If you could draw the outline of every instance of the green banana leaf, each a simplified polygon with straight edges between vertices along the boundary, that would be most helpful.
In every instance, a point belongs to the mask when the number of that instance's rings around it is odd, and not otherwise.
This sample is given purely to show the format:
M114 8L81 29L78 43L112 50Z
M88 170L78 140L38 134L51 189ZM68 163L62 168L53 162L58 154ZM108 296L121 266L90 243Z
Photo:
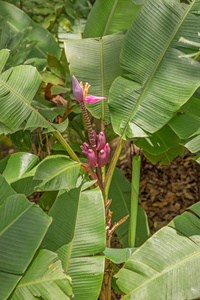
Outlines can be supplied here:
M134 143L139 147L143 149L143 153L145 157L155 164L159 162L161 164L169 164L173 159L179 155L183 155L184 153L184 148L181 144L181 140L175 132L167 125L164 126L164 127L159 130L148 137L141 138L134 140Z
M176 116L168 123L169 125L178 136L182 139L187 139L196 135L200 134L200 99L199 99L195 97L191 97L180 109L180 113Z
M168 125L165 125L165 126L155 133L148 137L139 139L135 141L135 144L149 153L153 155L157 155L165 152L171 148L176 146L180 144L181 140L180 139Z
M116 264L120 264L127 261L130 256L131 256L133 252L135 252L137 248L125 248L121 249L115 248L106 248L104 252L102 253L104 254L106 258L110 260Z
M198 154L198 155L194 157L194 160L200 164L200 154Z
M79 178L81 164L69 159L67 156L63 155L53 155L47 157L37 166L36 171L34 176L34 180L42 181L40 185L38 185L37 190L48 191L54 191L62 189L69 189L74 188L76 187L78 176Z
M119 64L119 56L124 38L124 33L117 33L102 38L86 39L79 40L65 41L65 50L67 59L70 65L70 69L71 73L77 77L78 81L82 81L84 85L87 81L91 86L89 92L91 94L97 96L107 97L108 95L109 89L114 79L121 74L121 68ZM107 124L110 120L108 108L107 100L103 100L93 104L87 105L87 109L90 111L93 116L99 119L101 118L106 120Z
M16 192L12 189L8 183L2 175L0 175L0 206L5 200L5 199L12 195L14 195Z
M173 118L169 123L169 125L173 130L181 139L186 139L186 141L184 145L190 152L195 153L199 152L200 150L200 115L199 111L200 107L200 99L196 97L191 97L181 108L178 115ZM199 162L198 158L197 161Z
M34 166L38 163L39 159L36 155L29 153L18 152L11 155L5 158L0 161L0 171L8 183L9 183L13 190L19 193L23 194L27 196L33 193L35 186L36 186L42 181L34 180L33 181L33 177L35 172Z
M142 299L151 300L155 299L159 300L164 299L195 299L200 297L200 288L199 284L200 270L200 203L196 203L180 216L177 217L171 222L156 233L137 250L133 254L127 261L122 269L116 274L118 287L126 294L122 299Z
M1 45L4 47L10 43L11 50L18 42L18 48L13 50L17 52L20 50L20 55L16 55L19 57L21 55L25 55L24 51L29 52L29 50L26 46L26 49L20 49L24 37L28 44L32 45L29 55L25 58L29 59L33 58L42 59L46 60L48 52L54 55L58 58L60 58L60 49L58 44L55 40L51 33L42 27L33 22L31 18L24 12L13 5L4 1L0 1L0 20L5 20L5 23L0 35L2 44L2 40L8 40ZM24 34L24 29L26 32L29 27L29 29L25 36Z
M109 199L113 199L110 206L110 210L113 212L112 217L112 224L119 221L126 216L130 214L131 192L131 183L126 179L124 174L120 169L116 168L113 176L109 192ZM147 218L146 214L140 204L138 207L136 237L136 242L135 246L137 247L143 244L147 240L150 235ZM128 240L129 228L129 218L119 226L115 230L120 242L124 248L128 248L129 246Z
M71 278L65 274L63 274L61 262L57 257L55 253L45 250L40 250L36 255L25 273L23 277L12 294L9 298L9 300L19 300L38 299L39 296L43 299L54 300L68 300L72 294L71 283Z
M38 127L42 127L52 132L60 129L58 126L58 128L54 127L54 124L49 123L47 119L41 114L38 111L38 109L31 105L32 100L36 93L42 81L42 79L39 73L35 67L29 66L16 66L18 67L11 68L4 72L0 76L0 99L4 99L0 103L0 132L6 134L9 132L14 132L23 129L28 129L32 130ZM9 55L9 51L4 49L0 51L0 73L3 69L5 64L8 59ZM61 125L61 130L64 128Z
M24 195L10 195L3 203L0 207L0 250L1 248L0 255L0 299L5 300L12 291L17 283L21 278L40 244L51 222L51 218L46 215L41 209L27 200Z
M189 99L200 84L200 64L196 61L191 64L192 59L188 58L179 58L178 56L187 52L190 46L178 43L179 37L192 38L195 42L198 38L197 33L199 29L200 15L195 13L200 9L200 0L193 0L188 4L182 3L172 0L163 0L157 1L151 0L147 0L129 29L122 50L120 60L123 71L123 77L118 77L114 82L110 90L108 103L113 127L115 132L119 134L124 139L131 139L134 137L143 137L160 129L173 117L180 107Z
M24 174L28 172L38 163L39 159L36 155L29 153L18 152L11 155L0 161L0 165L2 174L5 178L9 184L10 184L16 181L24 176Z
M199 152L200 150L200 135L198 135L196 136L185 143L185 146L190 152L195 153Z
M52 206L55 201L58 194L58 191L46 191L48 192L44 192L41 196L39 201L39 205L43 210L48 212Z
M68 273L72 279L72 286L74 295L73 299L79 300L80 299L87 300L89 299L94 300L98 299L98 295L99 295L102 283L104 272L104 266L105 256L89 256L87 257L78 257L70 259Z
M125 30L127 30L131 24L132 21L139 11L141 7L138 5L134 4L132 0L96 0L94 5L88 17L84 33L82 38L88 38L101 37L107 35Z
M42 243L42 247L58 253L58 257L61 259L64 272L72 277L72 289L76 299L87 299L96 300L100 291L104 270L104 256L96 256L105 249L105 231L104 204L102 194L99 188L81 192L81 187L65 192L60 193L50 210L49 215L54 219Z
M148 153L150 152L143 151L144 156L148 159L154 164L156 164L158 163L162 165L169 164L178 156L183 156L185 152L184 150L184 146L182 145L178 145L176 146L171 148L160 154L155 155Z

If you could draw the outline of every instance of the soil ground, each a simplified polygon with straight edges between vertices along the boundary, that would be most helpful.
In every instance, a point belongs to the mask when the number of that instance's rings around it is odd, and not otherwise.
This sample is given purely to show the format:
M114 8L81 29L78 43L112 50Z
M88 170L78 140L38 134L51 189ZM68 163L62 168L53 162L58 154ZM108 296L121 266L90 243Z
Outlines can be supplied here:
M188 207L197 202L200 201L200 166L197 162L193 160L194 155L188 153L183 157L177 157L170 165L154 165L142 156L142 161L139 198L140 198L142 206L147 214L151 233L153 233L169 223L174 217L183 213ZM119 162L119 166L126 176L129 181L131 181L131 167L132 155L130 145L125 151ZM137 155L137 148L136 153Z

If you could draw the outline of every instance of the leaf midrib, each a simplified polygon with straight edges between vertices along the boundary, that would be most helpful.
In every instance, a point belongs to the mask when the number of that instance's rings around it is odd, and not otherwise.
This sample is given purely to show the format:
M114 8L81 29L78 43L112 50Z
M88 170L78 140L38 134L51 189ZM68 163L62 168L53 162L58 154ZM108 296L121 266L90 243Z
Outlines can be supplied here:
M104 65L103 48L103 39L101 38L99 39L100 45L100 70L101 86L101 97L104 97ZM102 99L101 104L101 118L102 122L101 123L104 121L105 115L105 103ZM103 126L101 126L101 130L103 130Z
M174 31L162 52L157 61L155 64L155 65L150 74L150 75L144 84L144 88L143 89L131 114L127 121L127 125L126 125L122 134L122 138L125 139L126 132L130 122L134 115L137 110L138 107L143 99L143 97L151 82L152 78L157 70L163 58L170 46L174 38L181 26L191 9L196 0L193 0L192 3L191 3L183 16L182 20L178 23Z
M49 178L43 181L41 185L42 186L49 182L51 180L55 177L59 175L63 172L67 171L67 169L74 168L74 166L79 166L80 164L76 162L73 163L68 166L67 166L56 173ZM42 179L38 179L39 180L40 180ZM36 179L37 181L37 179L35 178Z
M27 212L27 211L34 205L30 203L30 205L24 210L23 211L22 213L21 213L10 223L0 232L0 238L2 234L3 235L19 218L21 218L21 216Z
M158 277L161 276L174 268L179 265L191 259L196 256L200 255L200 251L196 252L196 253L191 255L184 259L169 267L163 271L158 273L158 274L154 276L140 285L136 288L127 294L125 298L126 298L132 294L134 294L135 291L138 290L144 286ZM134 270L130 270L133 271L134 273Z
M105 36L107 32L107 30L109 26L113 15L117 4L118 2L118 0L115 0L115 1L112 8L109 16L107 20L107 21L103 34L103 36Z
M40 280L32 281L28 281L30 282L20 284L20 282L17 287L17 288L21 288L25 286L33 285L44 282L52 281L56 281L66 279L68 279L64 273L61 278L61 276L59 277L49 278L45 278Z

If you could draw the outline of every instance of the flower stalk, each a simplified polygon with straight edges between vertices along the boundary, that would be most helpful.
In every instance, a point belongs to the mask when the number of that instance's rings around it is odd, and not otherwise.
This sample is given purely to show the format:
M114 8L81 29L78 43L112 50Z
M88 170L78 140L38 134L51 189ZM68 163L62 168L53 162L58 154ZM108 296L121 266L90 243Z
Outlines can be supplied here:
M85 105L83 101L80 101L81 110L86 124L88 130L88 134L90 142L91 145L96 155L96 142L95 137L93 131L93 130L90 119L87 112Z

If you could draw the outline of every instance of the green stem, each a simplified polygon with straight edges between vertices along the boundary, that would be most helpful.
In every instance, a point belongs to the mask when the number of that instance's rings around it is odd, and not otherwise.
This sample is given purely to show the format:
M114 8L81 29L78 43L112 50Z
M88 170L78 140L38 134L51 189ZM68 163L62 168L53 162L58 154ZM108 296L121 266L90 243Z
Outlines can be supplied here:
M111 162L106 175L105 182L104 195L104 199L105 203L107 203L108 195L109 190L112 178L117 162L122 149L125 141L121 137L120 140L118 144L114 154L112 158Z
M138 204L139 187L140 177L140 172L141 158L140 156L136 156L133 158L132 165L132 176L131 195L131 202L130 213L129 232L129 247L131 248L135 247L136 237L137 220Z
M100 70L101 74L100 72L101 80L101 97L104 97L104 66L103 49L103 42L101 37L99 38L100 46ZM104 131L104 127L105 111L105 104L104 100L102 101L101 102L101 131Z
M102 184L104 187L105 181L105 166L103 167L101 167L101 174Z
M80 163L81 162L75 153L64 138L59 131L54 131L52 132L54 135L62 145L70 156L71 156L72 159Z

